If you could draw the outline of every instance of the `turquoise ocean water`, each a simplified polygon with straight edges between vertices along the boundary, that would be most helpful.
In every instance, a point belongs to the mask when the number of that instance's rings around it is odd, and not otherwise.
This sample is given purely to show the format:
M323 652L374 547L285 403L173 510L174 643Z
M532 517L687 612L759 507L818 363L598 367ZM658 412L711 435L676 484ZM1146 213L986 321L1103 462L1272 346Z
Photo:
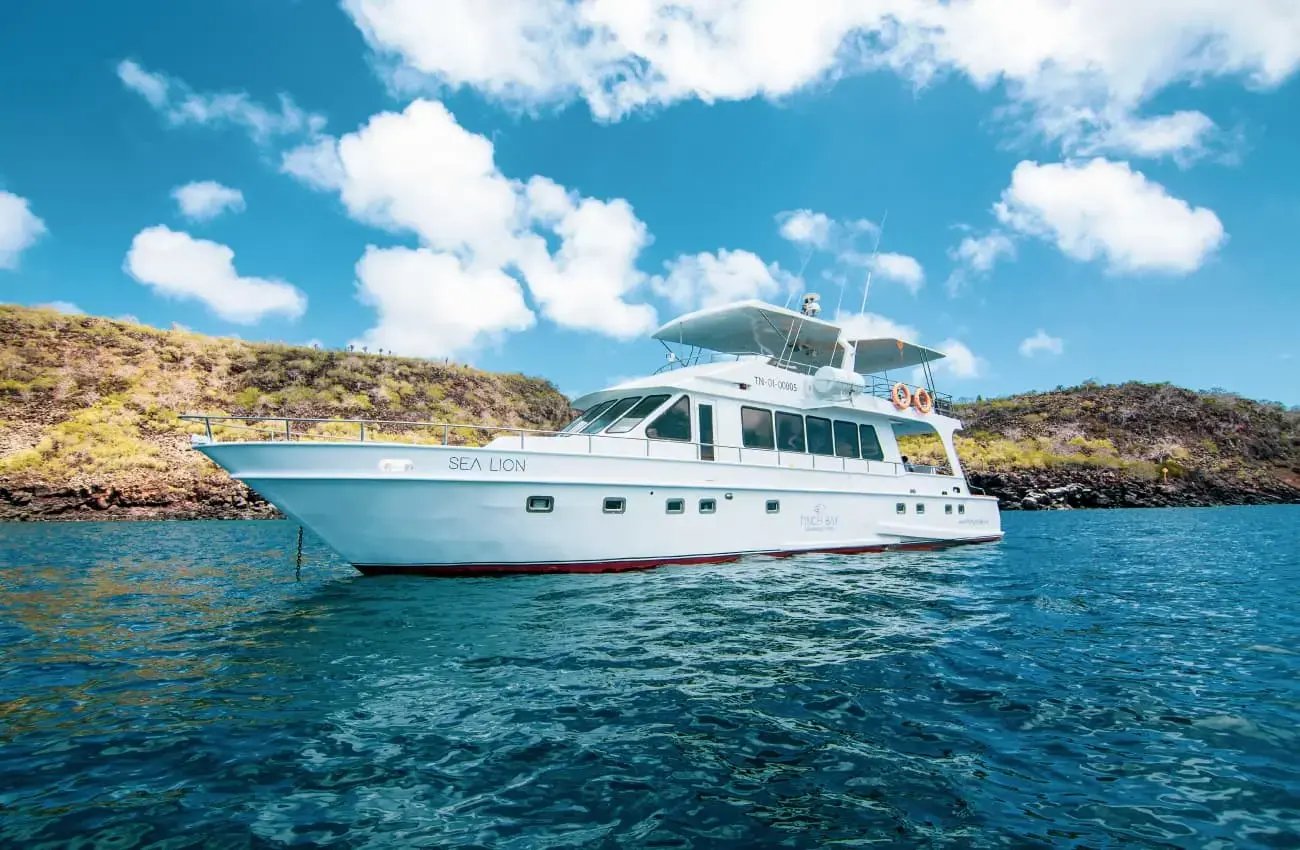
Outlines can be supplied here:
M617 575L444 579L358 576L308 535L302 575L293 566L296 527L285 522L0 525L0 847L826 847L1300 847L1300 509L1295 507L1007 514L1004 543L932 553L768 559Z

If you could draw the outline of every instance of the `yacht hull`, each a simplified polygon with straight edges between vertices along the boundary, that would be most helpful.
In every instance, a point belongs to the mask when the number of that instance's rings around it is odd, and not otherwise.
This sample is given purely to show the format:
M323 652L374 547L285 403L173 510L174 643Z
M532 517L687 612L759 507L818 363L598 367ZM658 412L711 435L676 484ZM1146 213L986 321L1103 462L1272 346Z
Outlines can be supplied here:
M857 553L990 542L1002 538L996 499L965 493L962 480L930 475L875 475L664 459L384 444L214 443L198 449L312 532L361 572L456 575L534 572L602 572L643 569L663 564L720 563L751 555L790 555L814 552ZM548 511L528 511L529 499L550 499Z

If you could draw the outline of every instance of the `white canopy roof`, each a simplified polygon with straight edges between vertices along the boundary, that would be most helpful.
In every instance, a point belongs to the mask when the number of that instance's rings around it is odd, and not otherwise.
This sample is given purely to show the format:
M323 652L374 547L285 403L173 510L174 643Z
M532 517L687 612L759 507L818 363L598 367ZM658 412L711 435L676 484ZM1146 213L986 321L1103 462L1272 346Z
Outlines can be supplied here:
M707 308L681 316L665 324L652 337L656 339L733 355L756 354L769 356L801 366L840 365L841 353L837 344L843 331L839 325L757 300L749 300ZM933 362L944 357L942 352L892 338L855 340L855 372L868 374Z
M855 340L855 371L861 374L871 374L921 365L925 363L932 363L946 356L943 352L893 338L876 338Z
M654 334L653 338L728 354L759 354L779 358L800 365L818 366L828 364L837 356L836 345L840 335L839 326L784 308L773 306L757 300L750 300L707 308L684 315L664 325Z

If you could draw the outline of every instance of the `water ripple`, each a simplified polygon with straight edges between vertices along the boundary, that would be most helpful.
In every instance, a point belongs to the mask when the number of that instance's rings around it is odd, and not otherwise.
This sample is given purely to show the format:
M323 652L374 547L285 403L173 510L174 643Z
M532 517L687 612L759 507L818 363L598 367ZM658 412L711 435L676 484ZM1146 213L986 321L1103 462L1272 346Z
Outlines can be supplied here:
M0 526L0 845L114 847L813 847L836 843L910 847L1131 846L1290 847L1300 836L1300 516L1294 507L1009 515L1003 544L947 552L751 560L724 567L667 568L638 574L445 580L358 577L310 539L300 581L291 569L295 528L283 522Z

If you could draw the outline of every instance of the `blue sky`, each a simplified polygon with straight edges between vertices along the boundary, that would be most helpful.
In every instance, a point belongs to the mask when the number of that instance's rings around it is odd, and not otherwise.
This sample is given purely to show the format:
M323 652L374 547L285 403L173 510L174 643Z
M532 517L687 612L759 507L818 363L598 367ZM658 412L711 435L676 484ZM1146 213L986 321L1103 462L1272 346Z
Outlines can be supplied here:
M0 301L44 305L252 339L361 345L543 376L572 394L657 368L663 352L647 335L656 324L697 306L754 295L777 303L812 288L832 314L843 287L845 320L866 331L898 333L950 352L938 382L955 396L994 395L1084 381L1161 380L1298 404L1300 239L1300 8L1262 0L1219 0L1139 9L1116 0L863 0L785 5L746 0L503 0L489 4L467 0L229 0L221 4L17 0L0 29L0 117ZM868 267L873 271L867 315L857 315Z

